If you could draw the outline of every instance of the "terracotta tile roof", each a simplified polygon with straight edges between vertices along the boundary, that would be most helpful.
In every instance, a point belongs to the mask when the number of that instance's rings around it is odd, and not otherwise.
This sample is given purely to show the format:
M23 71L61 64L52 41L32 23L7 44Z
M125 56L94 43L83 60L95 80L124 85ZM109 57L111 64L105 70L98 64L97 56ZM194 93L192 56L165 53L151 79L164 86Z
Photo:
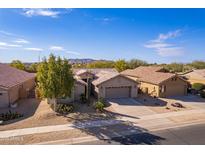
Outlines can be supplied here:
M96 86L104 82L117 76L121 74L117 72L111 72L113 73L110 72L102 71L97 74L96 75L97 77L98 78L93 81L92 80L92 84Z
M34 73L30 73L17 69L6 64L1 64L0 62L0 86L5 88L9 88L19 84L22 83L27 80L35 77L35 74Z
M92 72L90 73L96 74L102 71L113 72L117 72L117 70L112 68L99 68L91 69L84 68L80 69L73 69L73 72L75 75L84 73L85 72Z
M193 70L193 71L186 74L184 75L189 78L193 78L198 79L205 80L205 69L199 69L197 70Z
M137 79L137 80L150 83L155 84L159 84L166 80L175 76L176 76L176 74L170 73L159 72L163 69L162 67L150 66L143 66L132 70L129 69L122 72L121 73L122 75L136 77Z

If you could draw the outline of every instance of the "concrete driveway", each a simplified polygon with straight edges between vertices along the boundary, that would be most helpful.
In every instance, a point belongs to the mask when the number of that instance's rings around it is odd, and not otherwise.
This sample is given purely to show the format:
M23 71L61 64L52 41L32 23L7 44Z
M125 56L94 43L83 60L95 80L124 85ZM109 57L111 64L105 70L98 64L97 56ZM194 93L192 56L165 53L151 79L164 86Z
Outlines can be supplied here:
M107 99L107 103L108 102L110 106L105 109L108 111L113 112L122 116L130 118L139 118L140 116L156 114L155 112L144 106L138 102L134 99L130 98L121 98L117 99Z
M193 95L190 94L186 96L180 96L167 98L167 100L173 100L177 102L179 102L186 105L192 106L192 108L198 109L196 108L205 109L205 99L200 97L201 96Z

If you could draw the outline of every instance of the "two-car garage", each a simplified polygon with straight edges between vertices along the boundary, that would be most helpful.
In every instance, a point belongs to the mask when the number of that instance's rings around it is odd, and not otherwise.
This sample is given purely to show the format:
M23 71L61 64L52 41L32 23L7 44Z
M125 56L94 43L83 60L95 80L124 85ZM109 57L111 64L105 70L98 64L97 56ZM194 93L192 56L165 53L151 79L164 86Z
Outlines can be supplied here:
M104 76L105 80L101 79L94 81L93 83L95 86L95 93L97 93L97 97L100 98L133 98L137 97L138 89L138 83L135 81L131 79L126 77L119 74L113 75L115 76L110 75L110 77Z
M122 86L120 87L106 87L105 90L105 98L126 98L131 97L131 88L133 87L129 86Z

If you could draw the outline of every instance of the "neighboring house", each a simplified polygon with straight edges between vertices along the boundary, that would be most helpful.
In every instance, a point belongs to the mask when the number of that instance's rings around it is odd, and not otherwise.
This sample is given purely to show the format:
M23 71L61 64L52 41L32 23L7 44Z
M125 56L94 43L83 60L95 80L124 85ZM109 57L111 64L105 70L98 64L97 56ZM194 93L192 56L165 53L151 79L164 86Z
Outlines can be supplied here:
M80 79L76 76L74 77L75 79L73 90L71 95L72 96L64 99L58 99L58 102L61 103L69 103L75 101L80 101L81 97L81 95L86 93L87 83L84 81Z
M135 80L136 81L140 82L140 88L143 93L146 93L152 96L161 97L165 97L176 96L185 95L187 94L188 82L182 78L175 74L171 73L166 73L164 69L162 67L154 66L141 66L137 68L132 70L130 69L121 72L121 74Z
M190 83L201 83L205 84L205 69L199 69L197 70L193 70L190 72L183 74L183 76L185 76L188 80Z
M134 97L132 98L137 97L138 91L138 83L135 81L118 73L115 69L80 69L76 70L78 71L74 70L76 76L80 79L88 83L88 86L86 91L87 95L91 95L90 94L95 96L98 98L115 98Z
M0 107L8 107L19 99L28 97L30 90L32 90L34 88L35 84L35 74L26 72L15 68L5 64L0 64Z

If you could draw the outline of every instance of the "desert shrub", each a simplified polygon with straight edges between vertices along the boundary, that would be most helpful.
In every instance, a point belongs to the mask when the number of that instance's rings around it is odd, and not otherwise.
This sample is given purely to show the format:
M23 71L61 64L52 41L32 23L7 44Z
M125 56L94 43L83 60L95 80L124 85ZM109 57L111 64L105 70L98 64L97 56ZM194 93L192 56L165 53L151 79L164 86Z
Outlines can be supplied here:
M195 83L193 84L192 85L192 89L199 91L205 88L205 85L201 83Z
M202 90L200 94L201 97L204 98L205 98L205 90Z
M11 112L9 109L9 111L5 113L1 113L0 116L0 120L6 121L11 120L12 120L23 117L23 114L20 114L16 112Z
M94 106L95 106L95 109L99 111L103 111L103 110L105 106L105 104L101 101L97 101Z
M74 106L70 104L57 104L57 110L55 110L59 113L63 114L67 114L73 112L74 108Z

